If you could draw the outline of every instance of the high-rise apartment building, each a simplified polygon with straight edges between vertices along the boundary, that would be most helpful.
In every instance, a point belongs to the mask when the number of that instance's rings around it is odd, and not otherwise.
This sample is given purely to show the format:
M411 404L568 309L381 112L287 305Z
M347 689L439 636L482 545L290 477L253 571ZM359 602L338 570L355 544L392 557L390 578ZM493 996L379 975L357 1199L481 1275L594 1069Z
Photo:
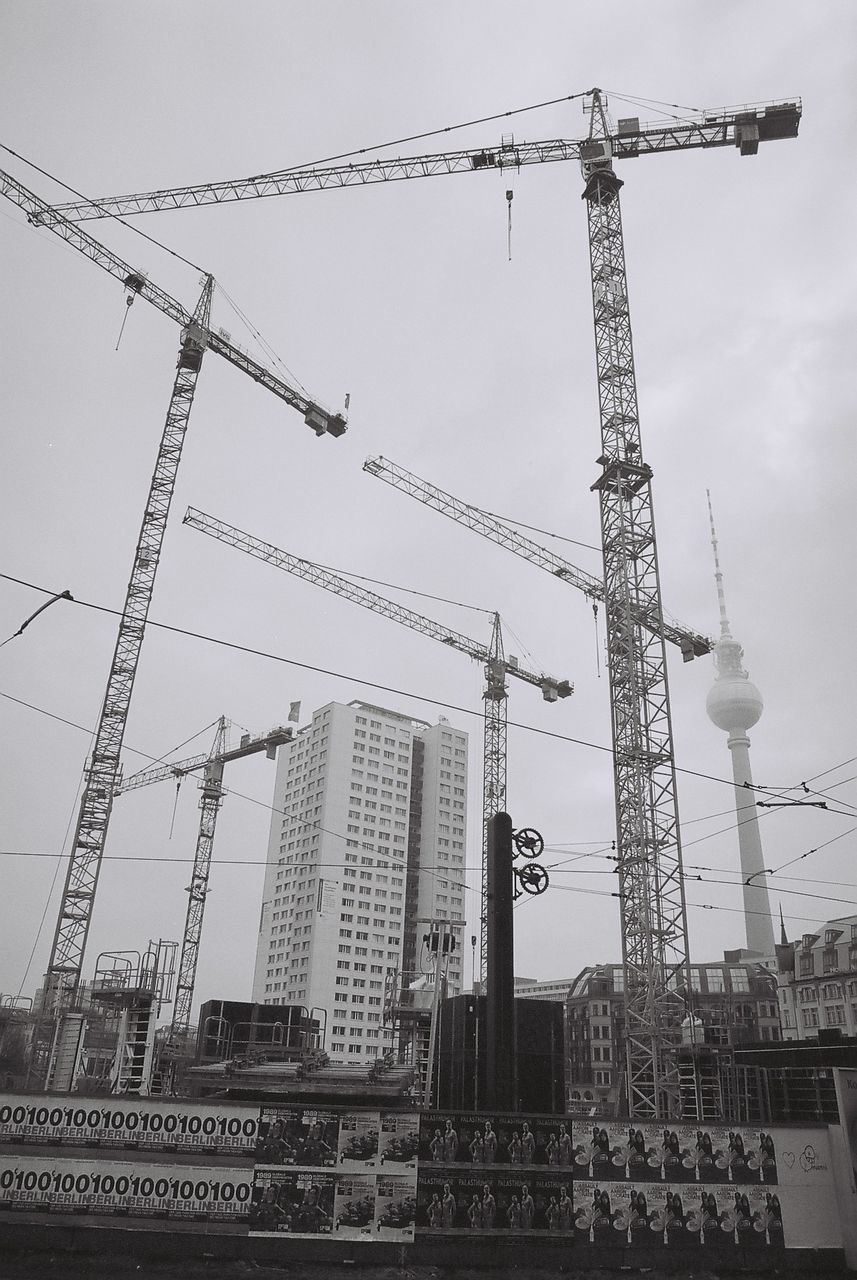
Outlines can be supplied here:
M363 702L331 703L314 712L311 722L280 748L252 997L258 1003L298 1004L323 1013L326 1050L335 1061L372 1058L392 1047L394 1031L384 1021L385 998L394 984L410 984L427 966L420 919L445 919L464 924L468 736L441 719L436 726ZM450 960L448 993L458 994L462 987L463 960L460 946Z

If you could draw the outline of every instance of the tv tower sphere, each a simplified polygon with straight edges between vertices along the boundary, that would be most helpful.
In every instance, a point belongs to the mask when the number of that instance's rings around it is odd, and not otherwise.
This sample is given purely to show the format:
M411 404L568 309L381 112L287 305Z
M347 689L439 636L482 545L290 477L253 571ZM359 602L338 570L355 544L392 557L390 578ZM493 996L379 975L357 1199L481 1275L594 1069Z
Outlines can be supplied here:
M761 716L764 706L762 695L741 665L743 654L742 646L730 637L722 637L713 648L717 673L715 681L707 696L706 709L710 719L721 730L731 734L745 733L757 723Z

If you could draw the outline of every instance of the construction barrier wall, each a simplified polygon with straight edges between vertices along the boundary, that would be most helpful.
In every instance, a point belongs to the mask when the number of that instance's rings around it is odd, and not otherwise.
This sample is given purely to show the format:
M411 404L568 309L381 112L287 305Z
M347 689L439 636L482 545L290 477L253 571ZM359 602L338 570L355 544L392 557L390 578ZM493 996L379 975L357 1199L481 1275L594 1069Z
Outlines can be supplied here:
M735 1250L772 1255L785 1250L842 1250L843 1239L828 1126L758 1128L635 1124L545 1116L397 1111L118 1098L89 1099L72 1096L0 1095L0 1210L7 1219L70 1215L87 1223L132 1226L144 1219L194 1229L281 1239L284 1250L292 1239L416 1242L455 1238L546 1238L582 1251Z

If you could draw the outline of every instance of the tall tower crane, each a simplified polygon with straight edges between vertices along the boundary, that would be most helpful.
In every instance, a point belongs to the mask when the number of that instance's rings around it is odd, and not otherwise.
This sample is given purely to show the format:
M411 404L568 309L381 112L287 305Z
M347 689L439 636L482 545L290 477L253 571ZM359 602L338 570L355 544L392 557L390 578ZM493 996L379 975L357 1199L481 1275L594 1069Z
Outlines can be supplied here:
M513 657L505 657L499 613L494 613L490 645L486 646L433 620L353 583L324 567L297 557L193 508L189 508L184 518L184 523L263 561L363 606L378 614L440 642L484 664L485 684L484 699L483 804L480 916L482 951L487 944L485 922L487 915L487 824L492 815L505 809L507 777L507 753L508 693L506 677L510 675L540 689L545 700L552 703L571 694L574 688L570 683L524 670Z
M611 129L603 96L597 88L590 94L588 135L585 140L517 144L416 157L360 161L355 164L291 170L258 178L101 200L68 211L71 217L96 217L108 212L132 213L286 193L472 171L516 169L525 164L579 159L583 174L589 238L601 434L600 475L592 487L599 495L604 561L604 582L612 719L625 993L629 1114L640 1119L677 1115L681 1103L675 1049L677 1017L674 988L690 990L687 934L669 704L649 466L642 458L619 195L622 182L614 173L614 160L676 150L733 146L743 155L756 155L760 142L797 136L801 114L800 100L753 105L704 113L652 127L629 117ZM658 620L658 635L642 624L641 615Z
M226 792L223 786L224 767L227 763L264 751L268 759L275 759L277 747L293 739L294 729L280 726L256 738L243 734L238 746L227 750L226 744L229 722L222 716L218 722L214 743L208 755L194 757L178 762L155 766L141 771L120 782L114 791L116 796L171 778L179 783L186 776L201 772L199 808L201 812L191 880L187 890L189 896L170 1031L171 1037L179 1038L188 1032L191 1022L193 996L217 817Z
M603 602L605 598L604 580L596 578L525 535L504 520L457 498L386 458L379 456L365 460L363 470L486 538L562 581L576 588L593 601ZM640 624L679 648L685 662L709 653L713 647L710 639L674 621L659 617L632 605Z
M341 435L347 427L343 416L331 414L245 354L209 327L213 277L207 274L199 301L193 314L79 227L54 214L49 205L7 174L0 172L0 193L24 209L31 221L43 221L50 230L125 284L131 296L142 296L182 326L178 367L136 548L106 689L84 785L45 983L45 1013L62 1013L76 998L113 799L121 776L120 755L134 681L184 439L203 356L209 347L299 411L317 434ZM62 1063L74 1062L74 1054L66 1052L61 1016L50 1053L46 1082L49 1088L65 1091L72 1083ZM78 1036L79 1028L72 1019L67 1028L69 1037Z

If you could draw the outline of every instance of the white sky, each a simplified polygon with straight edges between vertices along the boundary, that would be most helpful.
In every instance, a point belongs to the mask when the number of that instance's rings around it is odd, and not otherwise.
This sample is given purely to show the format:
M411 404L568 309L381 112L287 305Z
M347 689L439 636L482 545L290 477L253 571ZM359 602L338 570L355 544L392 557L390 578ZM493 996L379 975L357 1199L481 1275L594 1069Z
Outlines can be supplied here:
M800 138L763 146L752 160L726 149L646 158L620 167L644 454L653 468L664 604L688 625L713 634L718 623L704 489L713 493L730 616L767 710L751 736L756 782L785 789L821 773L834 810L767 810L761 829L769 868L826 845L770 882L792 935L856 906L854 748L853 411L856 12L852 3L528 3L223 3L219 0L111 4L9 0L0 10L2 143L91 196L261 173L582 91L596 83L609 92L613 116L639 113L613 95L644 96L697 108L803 96ZM597 679L594 623L584 598L361 472L365 457L381 453L474 503L569 537L597 544L598 426L585 216L576 164L399 183L147 216L137 225L213 273L312 394L336 408L352 393L348 435L318 440L293 412L212 354L203 365L150 617L347 676L343 679L153 630L143 646L125 745L159 757L223 714L256 733L284 720L294 699L305 709L360 696L432 721L442 709L474 736L469 862L477 885L481 669L464 658L182 527L188 503L310 559L492 609L508 620L507 647L525 663L575 681L575 697L550 708L523 684L512 688L509 719L605 747L610 741L607 678ZM132 308L119 352L113 351L125 307L119 284L4 202L0 249L5 465L2 472L3 573L119 609L172 383L179 331L142 301ZM15 698L82 726L96 725L115 637L114 618L60 603L0 651L2 817L0 991L17 994L44 911L45 921L23 989L31 995L48 959L83 764L87 735L8 699ZM670 654L670 677L687 868L706 877L688 888L692 956L706 960L744 942L726 739L704 715L712 664ZM181 938L198 814L196 788L184 784L170 840L174 789L167 783L116 802L84 969L105 949L139 949L152 937ZM249 997L274 770L259 757L228 769L198 975L196 999ZM510 729L508 806L516 825L541 829L555 860L608 847L614 832L610 755L584 746ZM552 891L516 914L516 972L546 979L619 958L619 915L608 861L590 857L554 874ZM586 126L578 101L400 147L401 154L581 134ZM197 273L119 225L88 227L191 309L198 295ZM0 639L10 634L46 597L0 578ZM406 596L404 602L487 642L487 618ZM0 164L49 200L69 197L6 151ZM249 341L220 293L213 321ZM569 559L598 574L597 554L556 542ZM514 186L512 261L506 261L506 186ZM211 733L180 751L207 750Z

